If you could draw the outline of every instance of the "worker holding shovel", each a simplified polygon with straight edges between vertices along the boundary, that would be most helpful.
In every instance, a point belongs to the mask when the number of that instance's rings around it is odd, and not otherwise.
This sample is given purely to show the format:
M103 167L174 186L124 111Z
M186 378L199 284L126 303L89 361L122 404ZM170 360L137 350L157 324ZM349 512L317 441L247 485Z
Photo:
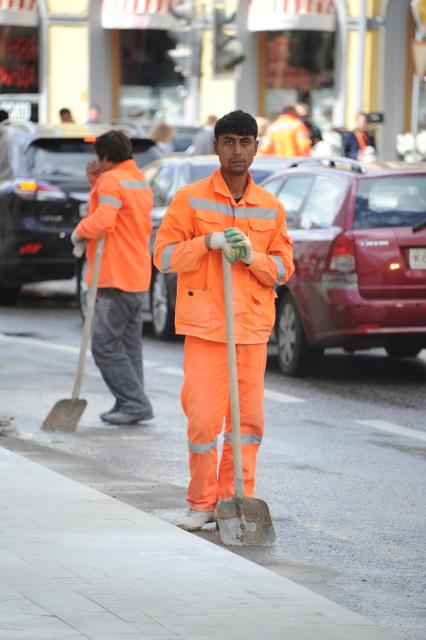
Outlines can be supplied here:
M88 216L79 223L72 235L72 240L80 254L87 240L87 258L89 263L88 282L91 282L95 258L96 246L100 238L105 238L99 277L99 286L94 315L94 325L92 339L92 352L96 363L107 385L115 399L115 403L111 410L101 414L101 420L116 425L126 425L153 419L152 405L144 392L142 353L142 293L149 289L151 274L151 261L149 243L152 227L150 216L153 202L152 191L133 159L130 139L122 131L112 130L99 136L93 145L99 161L88 163L88 177L91 190Z
M189 531L200 530L204 524L214 521L217 502L234 496L233 453L231 435L230 391L228 369L222 257L232 264L233 303L241 428L242 466L245 496L254 496L256 457L263 434L263 393L267 343L275 318L275 293L272 285L284 283L293 273L291 241L287 233L283 206L273 195L255 184L248 170L257 151L257 124L252 115L236 110L219 119L214 127L215 147L221 167L207 179L185 186L176 193L157 234L154 256L154 262L159 271L178 273L175 325L177 333L185 335L182 405L188 420L188 435L190 478L188 491L189 513L179 526ZM225 421L225 430L222 457L217 471L217 438Z

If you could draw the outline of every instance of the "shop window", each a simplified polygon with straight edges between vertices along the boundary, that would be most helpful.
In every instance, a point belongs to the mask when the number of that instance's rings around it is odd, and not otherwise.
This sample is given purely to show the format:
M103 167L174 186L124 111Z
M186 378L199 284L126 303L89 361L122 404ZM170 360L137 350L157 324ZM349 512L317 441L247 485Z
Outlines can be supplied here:
M120 32L121 80L120 113L122 118L144 120L149 123L155 118L163 118L174 122L182 120L185 100L187 93L185 87L185 81L182 75L174 70L175 64L167 54L176 44L167 31L147 29L125 29Z
M265 116L274 120L282 111L285 106L296 101L306 102L310 107L314 122L321 127L330 122L334 98L334 72L335 32L293 30L295 31L268 32L266 36L266 69Z
M27 94L38 93L39 89L38 68L38 29L28 27L0 26L0 94Z

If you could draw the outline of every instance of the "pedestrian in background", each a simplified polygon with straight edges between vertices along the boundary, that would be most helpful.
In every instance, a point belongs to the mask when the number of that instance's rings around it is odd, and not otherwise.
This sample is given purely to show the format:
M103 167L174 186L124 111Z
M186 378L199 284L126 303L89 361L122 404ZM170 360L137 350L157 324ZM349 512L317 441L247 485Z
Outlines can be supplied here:
M59 114L59 118L61 123L74 123L75 121L69 108L64 107L60 109Z
M258 128L258 155L263 155L262 150L266 144L267 131L271 123L268 119L262 116L256 116L256 121Z
M144 391L142 351L142 293L149 290L151 275L151 261L149 243L152 227L150 216L154 199L143 174L137 166L132 156L131 142L124 132L113 130L98 137L93 145L99 161L88 162L87 173L91 190L88 216L79 223L72 235L72 240L81 254L87 240L88 284L91 280L96 247L99 237L106 236L99 279L99 289L95 308L92 341L92 351L95 362L115 400L114 408L100 416L103 421L118 425L127 425L153 418L152 406Z
M164 157L173 153L173 146L171 142L175 134L175 129L163 121L159 121L152 126L145 139L148 144L145 151L138 153L138 165L142 167L149 163Z
M208 155L214 153L214 127L217 120L217 115L210 115L207 119L206 124L194 135L193 140L193 155Z
M147 137L153 140L156 144L157 150L161 157L172 154L174 150L172 142L173 139L176 134L176 130L164 121L158 121L153 124L148 132Z
M311 146L313 147L322 140L322 134L320 129L313 121L310 114L310 109L308 104L303 102L299 102L295 104L295 108L296 112L301 120L305 125L308 130L309 135L311 142Z
M101 122L101 108L97 105L92 105L89 110L88 118L86 121L87 124L96 124Z
M362 161L367 158L372 160L377 159L375 138L373 133L369 132L367 117L365 113L359 112L356 117L356 126L353 131L345 134L343 140L345 156L360 161Z
M261 152L266 155L271 155L291 157L308 156L311 152L312 144L308 129L299 116L293 104L285 107L281 115L272 123L267 132L267 135L261 148Z
M263 398L267 343L275 320L275 293L272 286L286 282L294 271L290 238L287 233L283 206L272 194L255 184L248 170L257 151L257 123L250 114L238 110L219 119L214 127L215 148L221 166L209 178L185 186L177 192L167 211L157 235L154 253L154 263L161 272L177 272L176 333L185 335L182 406L188 420L188 435L190 478L188 491L189 513L179 526L189 531L199 530L205 524L214 520L217 501L234 496L230 406L222 265L222 249L233 268L235 323L244 485L246 496L254 496L256 457L263 434ZM222 457L217 471L217 438L226 420Z

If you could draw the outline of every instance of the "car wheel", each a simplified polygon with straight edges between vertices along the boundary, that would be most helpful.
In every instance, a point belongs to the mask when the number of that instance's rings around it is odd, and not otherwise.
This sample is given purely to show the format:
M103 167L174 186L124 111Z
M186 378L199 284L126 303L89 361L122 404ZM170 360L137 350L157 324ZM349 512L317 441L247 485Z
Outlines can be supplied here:
M423 347L412 346L414 347L401 346L397 346L393 345L385 348L387 352L390 357L415 357L419 354Z
M169 340L175 335L174 328L174 310L170 298L169 290L166 275L158 271L154 271L151 289L151 308L153 332L156 338L165 340Z
M87 307L88 292L89 288L86 282L86 278L88 267L88 263L86 259L81 259L78 266L77 277L77 297L79 304L80 311L84 321L86 315Z
M0 287L0 304L7 306L15 305L19 297L21 286L16 286L14 287Z
M292 296L288 293L283 296L279 305L276 328L278 347L278 359L281 370L285 375L296 377L306 374L313 365L322 355L322 350L311 347L307 341L297 306Z

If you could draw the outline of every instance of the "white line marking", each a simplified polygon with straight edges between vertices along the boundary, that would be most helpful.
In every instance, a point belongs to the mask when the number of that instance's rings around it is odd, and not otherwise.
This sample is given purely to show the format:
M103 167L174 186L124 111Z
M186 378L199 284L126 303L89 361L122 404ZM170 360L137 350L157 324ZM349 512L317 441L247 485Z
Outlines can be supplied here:
M80 349L79 347L75 347L53 343L45 341L32 338L21 337L17 336L12 336L2 335L1 338L2 339L9 341L19 342L30 345L57 350L75 353L79 353Z
M286 394L273 390L265 388L264 394L265 398L281 403L302 403L306 401L301 398L294 396Z
M394 434L422 440L426 442L426 432L418 431L414 429L401 426L396 424L381 420L355 420L356 423L390 433Z
M161 363L156 364L160 365L158 371L174 376L181 377L183 377L183 371L181 368L170 366L164 367L159 364Z
M76 347L58 344L45 341L33 338L14 336L0 335L0 339L18 342L34 346L73 353L79 353L81 347ZM266 399L285 404L290 403L302 403L306 401L301 398L265 388L264 395ZM144 359L144 367L149 368L156 368L159 372L182 378L183 376L183 369L179 367L169 366L162 366L162 363ZM92 357L89 350L88 356Z

